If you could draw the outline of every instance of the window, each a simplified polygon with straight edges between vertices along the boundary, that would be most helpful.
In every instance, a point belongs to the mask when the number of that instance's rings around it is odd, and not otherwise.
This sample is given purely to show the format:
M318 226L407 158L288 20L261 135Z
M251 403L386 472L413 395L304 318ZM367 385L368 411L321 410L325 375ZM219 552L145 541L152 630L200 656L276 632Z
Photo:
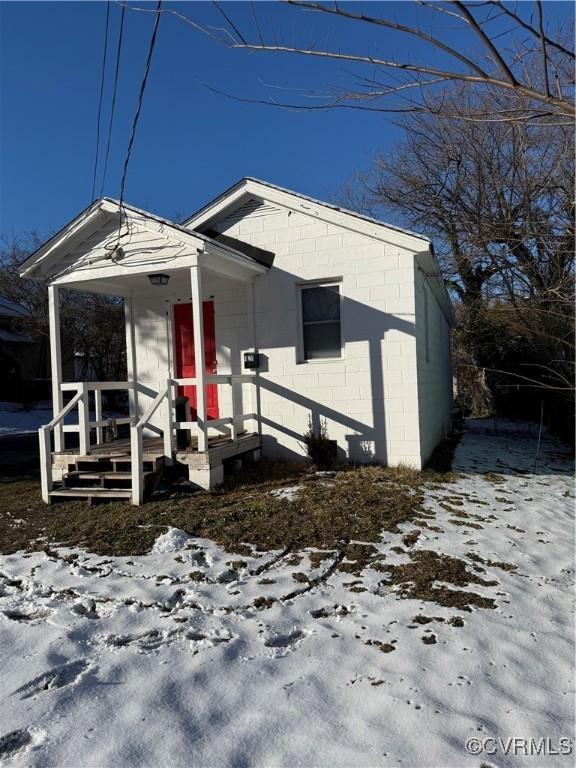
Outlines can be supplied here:
M302 357L304 361L335 358L341 357L341 298L339 284L312 284L300 286L301 296L302 340Z

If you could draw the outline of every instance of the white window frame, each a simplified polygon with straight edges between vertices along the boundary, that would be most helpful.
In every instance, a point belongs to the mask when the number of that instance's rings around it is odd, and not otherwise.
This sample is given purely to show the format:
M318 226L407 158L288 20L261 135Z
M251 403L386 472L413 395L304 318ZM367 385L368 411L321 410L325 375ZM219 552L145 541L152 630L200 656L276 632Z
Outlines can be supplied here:
M318 364L323 365L342 361L345 357L345 342L343 330L343 302L342 277L340 276L297 282L296 287L297 327L296 364ZM340 302L340 355L334 357L306 359L304 349L304 328L303 315L302 292L308 288L313 288L316 287L338 287L338 291Z

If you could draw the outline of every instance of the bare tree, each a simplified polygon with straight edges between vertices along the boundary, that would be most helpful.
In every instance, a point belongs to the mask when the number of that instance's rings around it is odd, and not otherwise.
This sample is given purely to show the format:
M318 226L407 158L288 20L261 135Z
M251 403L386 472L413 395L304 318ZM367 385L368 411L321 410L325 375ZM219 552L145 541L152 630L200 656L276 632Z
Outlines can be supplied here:
M123 301L115 297L81 293L70 290L62 290L61 301L61 331L63 362L69 365L75 353L80 353L87 369L93 370L99 380L123 380L125 376L125 341ZM13 321L17 327L26 331L40 347L38 376L44 376L48 369L49 347L48 299L46 284L41 280L23 279L19 276L19 264L43 242L35 232L22 237L3 242L0 246L0 294L24 307L27 312Z
M484 290L488 285L491 296L511 300L520 297L545 299L551 305L569 295L572 288L574 260L574 211L573 204L574 172L574 134L568 127L552 130L539 126L486 120L456 123L448 116L436 113L412 115L402 122L406 137L390 152L378 156L369 172L358 176L362 205L373 213L400 216L406 223L436 237L444 276L462 301L468 304L485 297ZM461 86L442 98L453 114L496 109L501 99L497 92L472 100Z
M403 122L404 138L394 150L377 156L368 172L358 175L347 191L347 204L424 231L434 237L443 275L458 302L459 326L456 333L456 362L462 369L463 377L470 381L466 368L483 368L483 375L471 374L473 380L504 389L553 393L564 413L574 407L574 133L568 127L550 128L534 124L485 120L459 121L438 112L408 116ZM497 88L484 93L480 100L461 85L442 95L452 114L497 110L503 96Z
M385 30L409 51L411 40L426 50L421 60L411 57L388 56L312 43L282 39L282 29L267 35L258 18L258 5L252 3L252 22L248 25L235 21L233 8L214 3L224 27L203 25L178 10L167 8L162 10L234 49L304 56L352 66L356 71L349 88L334 88L327 94L309 90L292 102L253 99L250 95L226 94L243 100L301 109L349 108L392 113L434 111L450 114L450 107L439 96L447 85L461 83L472 89L496 88L507 94L524 97L522 103L502 104L493 113L481 112L482 117L498 120L521 120L569 118L575 116L574 93L574 52L571 47L573 24L559 32L551 31L545 17L545 6L541 2L514 4L493 0L482 2L433 2L414 0L419 12L415 23L401 23L394 19L397 3L349 4L314 2L310 0L285 0L301 14L335 17L349 24L360 24L373 34L374 49L380 42L384 48L390 39L379 36ZM478 113L465 115L461 111L454 116L476 118ZM148 11L152 9L125 6L134 11ZM307 25L302 35L310 35ZM537 69L530 64L538 60Z

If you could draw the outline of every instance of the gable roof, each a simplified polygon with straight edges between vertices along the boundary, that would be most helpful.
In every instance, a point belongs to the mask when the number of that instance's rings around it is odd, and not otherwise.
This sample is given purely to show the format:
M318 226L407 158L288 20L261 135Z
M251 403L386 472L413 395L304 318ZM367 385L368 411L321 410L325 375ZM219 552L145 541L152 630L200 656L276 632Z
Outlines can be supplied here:
M270 256L269 252L235 240L234 245L216 239L154 214L148 212L112 198L105 197L99 199L86 208L29 256L19 266L20 276L30 276L35 267L48 258L57 254L62 247L69 246L70 239L80 237L84 238L89 231L102 225L103 221L108 221L115 216L120 214L121 210L140 216L170 229L189 239L217 245L221 249L227 251L231 254L265 266L270 266Z
M201 208L184 222L190 230L208 233L213 233L212 222L229 208L242 217L245 211L251 210L249 201L262 200L266 203L287 207L318 218L323 218L333 224L346 227L353 231L379 240L395 242L413 253L418 263L425 265L427 272L435 277L431 284L432 290L449 324L454 325L454 313L451 299L448 293L437 262L432 241L427 237L409 230L385 223L379 220L336 205L320 201L316 199L252 177L245 177Z
M261 193L265 196L267 191L276 192L314 205L326 210L340 214L350 219L351 228L354 228L354 221L363 222L413 238L420 240L428 246L432 245L431 240L425 236L403 228L383 222L377 219L334 204L328 203L253 177L244 177L215 198L200 208L184 222L185 226L195 228L195 222L203 218L212 209L219 208L221 203L225 202L228 198L232 198L239 192L243 190L258 194L258 187L262 187Z

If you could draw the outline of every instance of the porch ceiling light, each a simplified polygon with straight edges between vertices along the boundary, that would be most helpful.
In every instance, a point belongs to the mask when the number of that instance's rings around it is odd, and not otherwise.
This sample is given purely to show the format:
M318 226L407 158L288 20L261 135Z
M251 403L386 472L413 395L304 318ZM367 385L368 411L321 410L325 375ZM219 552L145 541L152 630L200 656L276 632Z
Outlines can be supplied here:
M159 286L167 285L169 281L170 277L168 274L160 273L153 274L149 274L148 277L152 285Z

